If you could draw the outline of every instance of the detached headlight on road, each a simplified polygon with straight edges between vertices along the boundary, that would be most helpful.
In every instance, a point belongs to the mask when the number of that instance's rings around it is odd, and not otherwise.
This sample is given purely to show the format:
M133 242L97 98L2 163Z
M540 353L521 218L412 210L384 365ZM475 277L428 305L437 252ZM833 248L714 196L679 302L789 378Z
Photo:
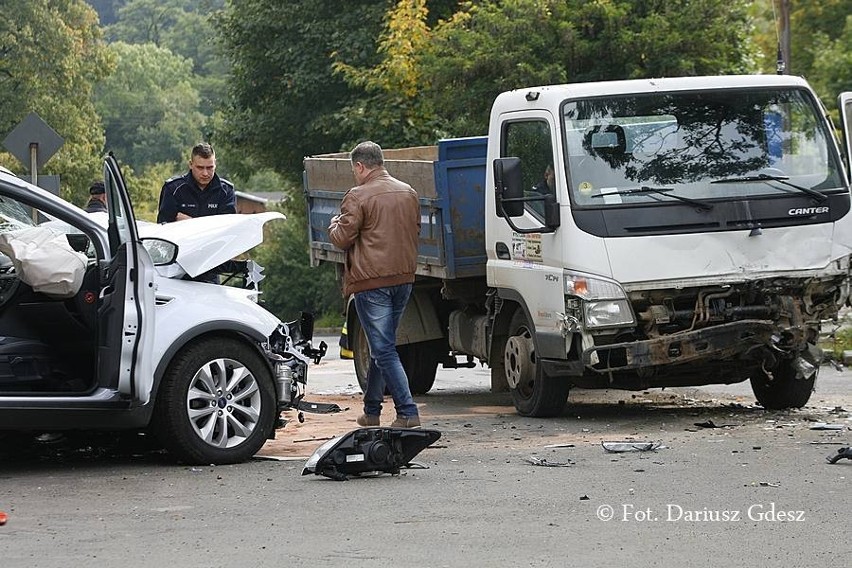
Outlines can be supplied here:
M436 430L375 427L358 429L328 441L321 445L308 460L303 468L302 475L316 474L339 480L370 474L383 473L398 474L403 467L407 467L413 457L440 438L440 432Z
M632 311L625 292L617 282L566 270L564 274L564 291L566 298L566 312L575 311L574 317L581 319L578 307L582 309L582 320L587 329L632 325L635 321Z

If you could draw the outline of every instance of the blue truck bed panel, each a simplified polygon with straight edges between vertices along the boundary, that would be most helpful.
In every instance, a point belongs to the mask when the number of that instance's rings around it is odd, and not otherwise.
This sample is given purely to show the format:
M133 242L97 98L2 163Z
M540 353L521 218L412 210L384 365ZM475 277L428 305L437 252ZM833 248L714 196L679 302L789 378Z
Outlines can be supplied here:
M391 174L412 185L420 194L421 214L421 227L418 266L418 275L447 279L485 276L486 256L484 242L484 212L486 152L487 136L441 140L438 144L437 160L402 159L407 150L385 150L385 165ZM344 253L329 243L327 229L332 216L338 213L345 190L354 183L346 154L328 155L305 159L304 185L307 202L311 263L316 265L323 261L343 263Z

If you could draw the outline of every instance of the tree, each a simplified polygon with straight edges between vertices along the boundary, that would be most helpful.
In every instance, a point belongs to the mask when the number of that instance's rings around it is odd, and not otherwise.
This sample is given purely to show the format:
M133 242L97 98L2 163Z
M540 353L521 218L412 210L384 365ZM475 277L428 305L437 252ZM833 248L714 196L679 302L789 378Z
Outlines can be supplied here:
M827 34L817 34L814 43L814 51L821 55L814 60L811 76L813 85L820 97L831 110L836 125L841 123L836 98L842 92L852 91L852 15L848 15L845 20L842 34L835 39L831 39Z
M193 84L201 96L201 111L209 117L226 96L226 78L228 71L228 64L221 51L211 16L223 8L225 0L130 0L117 10L118 20L107 28L107 34L110 40L134 44L152 43L158 47L165 48L192 62Z
M43 174L61 174L63 197L81 204L85 201L89 184L100 175L104 139L100 120L91 101L92 85L108 74L113 64L112 59L102 42L97 15L83 0L31 0L27 2L4 0L2 4L3 17L0 22L0 132L6 133L31 111L36 112L64 138L65 144L46 165Z
M580 0L506 0L499 2L487 0L482 2L467 2L453 18L435 27L432 34L431 48L421 57L422 75L432 79L423 94L445 115L444 129L455 135L475 135L485 132L491 103L498 92L530 85L650 77L746 72L750 69L751 49L745 0L707 0L700 2L677 0L587 2Z
M107 147L136 171L140 171L146 166L162 162L182 161L188 148L203 138L201 129L206 119L199 109L200 101L199 94L192 84L192 62L154 44L129 44L117 42L109 46L117 61L115 72L98 85L95 94L95 103L105 125Z
M840 92L852 89L852 60L849 49L852 38L849 17L852 12L852 0L790 0L790 27L791 61L787 62L786 72L805 77L814 88L835 119L839 118L835 99ZM775 73L780 29L780 15L779 2L774 0L769 3L757 3L752 6L752 14L757 25L755 41L763 53L759 61L763 72Z
M419 96L425 79L419 65L419 54L429 49L430 31L427 25L427 0L402 0L385 15L385 31L379 36L378 51L382 59L375 67L359 69L340 60L336 53L332 54L334 72L343 76L350 85L364 90L365 94L332 115L341 133L347 135L346 147L350 147L360 140L375 139L387 146L398 146L433 143L438 136L434 111L428 101Z
M349 104L360 90L349 85L331 70L331 53L338 53L342 59L356 66L375 63L375 43L388 2L371 0L351 0L343 6L338 2L323 0L308 0L288 5L286 17L281 17L281 4L276 0L246 0L229 4L218 24L232 67L232 106L226 111L230 144L246 149L262 163L285 173L293 180L300 179L303 156L337 150L345 138L337 130L337 124L332 115Z

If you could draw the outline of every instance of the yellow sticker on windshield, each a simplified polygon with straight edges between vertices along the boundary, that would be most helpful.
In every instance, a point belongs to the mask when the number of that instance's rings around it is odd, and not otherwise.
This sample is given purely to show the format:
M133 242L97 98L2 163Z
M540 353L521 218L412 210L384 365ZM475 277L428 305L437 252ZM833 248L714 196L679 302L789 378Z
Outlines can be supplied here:
M584 181L579 184L578 189L581 194L586 195L591 194L593 190L593 186L590 182Z

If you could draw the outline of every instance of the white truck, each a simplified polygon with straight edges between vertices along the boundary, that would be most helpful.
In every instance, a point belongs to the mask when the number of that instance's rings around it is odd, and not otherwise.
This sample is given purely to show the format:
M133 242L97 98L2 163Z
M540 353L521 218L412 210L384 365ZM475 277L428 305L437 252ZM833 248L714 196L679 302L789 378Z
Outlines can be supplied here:
M386 169L418 190L423 211L418 277L398 335L399 350L415 394L430 390L438 364L450 367L486 363L491 369L492 390L509 388L519 414L544 417L562 412L570 387L632 389L750 381L758 401L767 408L801 407L810 399L821 358L816 343L821 324L834 318L849 299L852 229L849 170L850 94L841 95L840 103L846 137L846 153L842 154L826 111L806 81L798 77L762 75L671 78L526 87L499 95L492 106L488 137L441 140L437 146L386 150ZM308 202L312 262L343 263L345 254L329 243L326 229L345 191L354 184L346 153L310 157L305 160L305 189ZM351 302L345 319L359 381L365 381L369 350Z

